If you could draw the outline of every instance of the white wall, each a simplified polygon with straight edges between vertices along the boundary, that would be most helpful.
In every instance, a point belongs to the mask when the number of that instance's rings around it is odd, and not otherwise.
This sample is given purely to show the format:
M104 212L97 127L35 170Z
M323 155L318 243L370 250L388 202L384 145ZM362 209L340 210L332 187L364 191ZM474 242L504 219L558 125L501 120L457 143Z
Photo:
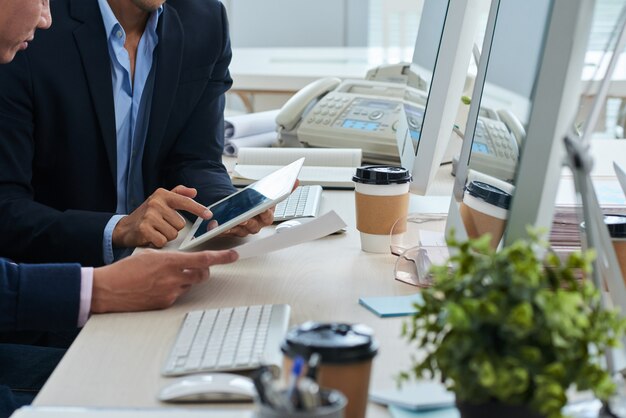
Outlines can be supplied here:
M228 0L224 2L227 6L231 28L232 47L316 47L367 46L368 2L364 0L274 0L270 1L248 0Z

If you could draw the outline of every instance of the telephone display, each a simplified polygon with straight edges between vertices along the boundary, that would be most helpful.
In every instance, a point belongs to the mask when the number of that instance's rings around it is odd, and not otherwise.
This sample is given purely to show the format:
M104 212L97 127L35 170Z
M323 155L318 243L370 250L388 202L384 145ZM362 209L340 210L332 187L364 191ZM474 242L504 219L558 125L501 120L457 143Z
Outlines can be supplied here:
M375 131L380 125L379 123L360 121L362 120L345 119L343 123L342 128L356 129L360 130L371 131Z

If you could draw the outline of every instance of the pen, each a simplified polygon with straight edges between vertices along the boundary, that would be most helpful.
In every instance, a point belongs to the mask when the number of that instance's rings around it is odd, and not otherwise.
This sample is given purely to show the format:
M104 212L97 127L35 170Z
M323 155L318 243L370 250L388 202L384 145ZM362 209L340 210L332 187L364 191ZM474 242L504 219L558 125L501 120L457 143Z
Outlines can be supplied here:
M304 360L301 356L297 356L294 361L289 380L286 393L287 399L294 409L299 409L300 405L300 399L299 392L297 387L299 378L304 364Z

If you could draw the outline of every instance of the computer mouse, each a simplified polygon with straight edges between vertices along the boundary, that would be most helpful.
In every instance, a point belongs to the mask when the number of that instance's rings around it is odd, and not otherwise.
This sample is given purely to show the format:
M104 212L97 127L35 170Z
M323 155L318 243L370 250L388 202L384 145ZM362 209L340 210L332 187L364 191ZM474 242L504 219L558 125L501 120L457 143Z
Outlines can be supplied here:
M192 375L177 379L173 382L162 389L158 396L159 400L165 402L251 402L256 394L256 390L254 384L250 378L236 374L224 373L213 373L209 374L204 374Z
M282 232L293 227L302 225L315 219L317 219L313 217L310 217L306 218L297 218L285 221L282 222L277 225L274 232L278 233Z

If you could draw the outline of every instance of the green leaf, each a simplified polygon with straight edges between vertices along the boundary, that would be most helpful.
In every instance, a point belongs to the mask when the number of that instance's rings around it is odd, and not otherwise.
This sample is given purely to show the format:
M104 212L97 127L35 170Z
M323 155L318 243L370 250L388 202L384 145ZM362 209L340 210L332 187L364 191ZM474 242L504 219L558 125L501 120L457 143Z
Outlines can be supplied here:
M626 321L616 311L602 311L599 292L588 278L595 255L591 252L575 253L563 261L548 249L540 231L530 229L526 240L519 240L497 252L491 249L488 237L460 242L449 234L447 241L452 255L446 263L432 268L434 285L422 292L424 303L416 307L416 313L402 325L401 334L416 350L410 369L398 375L399 382L406 381L409 377L436 376L455 392L457 399L481 403L496 400L506 403L528 405L548 417L560 417L561 408L566 402L566 391L572 384L583 390L590 389L599 397L606 399L615 389L607 372L599 366L601 357L608 347L620 341L626 327ZM579 280L581 271L585 279Z

